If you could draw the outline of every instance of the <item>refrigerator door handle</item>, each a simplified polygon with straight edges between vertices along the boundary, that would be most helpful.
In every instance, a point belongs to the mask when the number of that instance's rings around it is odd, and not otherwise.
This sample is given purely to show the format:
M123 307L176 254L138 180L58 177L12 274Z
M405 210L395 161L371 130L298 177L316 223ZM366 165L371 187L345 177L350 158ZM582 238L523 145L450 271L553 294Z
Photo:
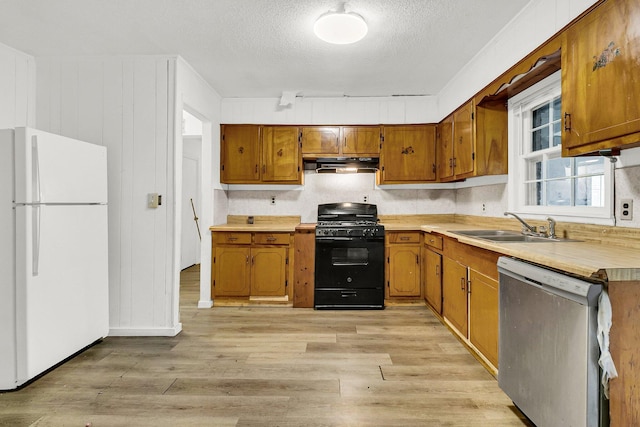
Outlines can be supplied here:
M32 207L32 276L38 276L39 272L39 265L40 243L40 225L41 207L37 205Z
M31 141L32 149L32 203L40 203L41 201L40 174L39 161L39 154L38 146L37 135L32 135Z

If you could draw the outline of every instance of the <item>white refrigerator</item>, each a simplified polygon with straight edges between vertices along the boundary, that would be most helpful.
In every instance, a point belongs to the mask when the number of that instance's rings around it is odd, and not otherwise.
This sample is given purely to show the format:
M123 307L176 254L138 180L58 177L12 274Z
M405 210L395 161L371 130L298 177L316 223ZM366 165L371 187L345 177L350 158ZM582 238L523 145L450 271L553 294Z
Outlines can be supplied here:
M0 390L15 389L108 334L108 278L107 169L106 148L92 144L29 128L0 130Z

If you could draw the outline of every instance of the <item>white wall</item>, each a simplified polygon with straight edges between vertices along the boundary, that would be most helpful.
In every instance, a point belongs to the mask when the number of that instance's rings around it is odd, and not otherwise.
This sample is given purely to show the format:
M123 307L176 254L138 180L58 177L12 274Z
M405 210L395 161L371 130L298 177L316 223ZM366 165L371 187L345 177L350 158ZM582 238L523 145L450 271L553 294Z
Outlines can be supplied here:
M438 121L445 117L490 83L495 79L538 47L599 0L536 0L529 2L521 12L509 23L453 77L438 95Z
M220 153L220 107L221 97L180 57L177 62L176 95L176 120L181 120L183 108L187 110L203 122L202 137L202 181L201 186L204 190L201 199L200 225L202 232L200 280L200 298L198 306L204 308L213 306L210 289L211 277L211 248L209 226L226 222L227 206L227 198L219 183ZM180 129L176 129L175 139L176 158L182 158L182 135ZM176 285L174 291L175 295L179 295L179 257L176 257L175 281ZM175 229L176 241L179 241L181 225L177 224ZM176 177L182 178L181 163L176 171ZM178 312L178 298L174 299L174 313ZM181 191L181 182L176 182L176 191ZM180 212L181 206L176 206L176 212ZM175 199L180 204L180 196Z
M2 44L0 44L0 129L28 126L35 127L36 71L35 61L33 57Z
M106 146L108 150L109 216L110 335L175 335L181 328L174 306L175 283L174 260L174 164L175 104L174 93L176 58L155 56L124 57L39 58L37 62L37 128ZM160 193L164 203L157 209L147 208L147 193Z

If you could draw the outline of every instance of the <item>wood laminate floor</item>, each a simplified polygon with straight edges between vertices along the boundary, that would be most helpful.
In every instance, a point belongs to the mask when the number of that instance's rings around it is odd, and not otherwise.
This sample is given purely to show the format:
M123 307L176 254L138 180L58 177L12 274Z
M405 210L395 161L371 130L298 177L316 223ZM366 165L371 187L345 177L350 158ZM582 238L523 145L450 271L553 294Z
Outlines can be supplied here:
M285 307L216 307L212 309L197 309L199 271L197 265L182 273L181 312L183 331L177 337L151 337L137 338L109 337L18 391L0 394L0 425L15 426L320 426L518 426L529 425L498 386L496 380L479 364L425 306L390 307L382 311L318 311Z

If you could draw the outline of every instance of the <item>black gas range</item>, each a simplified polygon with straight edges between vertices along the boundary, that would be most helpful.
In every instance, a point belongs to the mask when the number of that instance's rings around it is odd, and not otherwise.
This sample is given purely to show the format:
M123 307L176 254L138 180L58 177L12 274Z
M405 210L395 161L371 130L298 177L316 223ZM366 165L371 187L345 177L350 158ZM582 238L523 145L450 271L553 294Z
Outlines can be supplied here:
M314 308L319 309L384 309L384 228L378 221L377 206L372 204L358 203L332 203L318 205L318 222L316 228L316 240Z

